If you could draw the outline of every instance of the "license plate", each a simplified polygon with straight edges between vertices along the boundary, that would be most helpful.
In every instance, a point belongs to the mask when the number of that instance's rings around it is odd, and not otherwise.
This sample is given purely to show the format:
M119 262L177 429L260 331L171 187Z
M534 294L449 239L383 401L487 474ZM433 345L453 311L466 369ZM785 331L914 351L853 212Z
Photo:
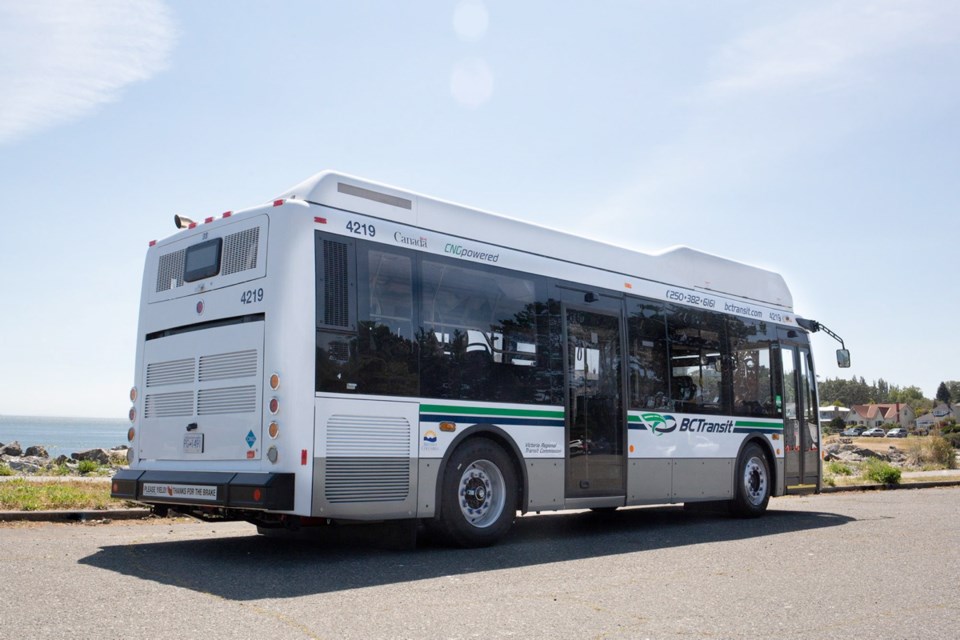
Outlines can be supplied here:
M204 434L200 433L188 433L184 435L183 444L183 453L188 454L198 454L203 453L204 445Z

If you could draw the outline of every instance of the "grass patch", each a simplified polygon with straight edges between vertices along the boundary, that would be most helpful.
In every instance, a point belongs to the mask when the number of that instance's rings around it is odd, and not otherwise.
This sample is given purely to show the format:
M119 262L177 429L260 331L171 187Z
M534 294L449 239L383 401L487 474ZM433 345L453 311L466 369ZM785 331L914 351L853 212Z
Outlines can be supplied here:
M831 475L848 476L853 475L854 469L848 464L837 460L833 460L827 463L827 470Z
M901 471L887 462L876 458L870 458L865 461L862 467L862 475L864 479L882 484L899 484L901 477Z
M110 484L105 482L66 481L48 482L32 482L20 479L0 482L0 510L29 511L85 509L98 510L121 507L127 502L110 497Z
M7 463L0 462L0 476L10 476L14 475L14 472Z

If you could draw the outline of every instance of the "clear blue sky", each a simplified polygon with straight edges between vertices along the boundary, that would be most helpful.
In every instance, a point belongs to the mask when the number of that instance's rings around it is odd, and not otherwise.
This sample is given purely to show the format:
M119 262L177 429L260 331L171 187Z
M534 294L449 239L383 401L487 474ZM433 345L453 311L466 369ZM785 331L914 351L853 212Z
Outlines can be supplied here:
M682 244L779 271L791 286L797 313L821 320L844 337L853 354L853 369L838 371L833 362L834 342L822 333L814 338L820 377L857 376L919 387L932 398L941 379L960 379L958 264L960 260L960 4L954 0L758 1L603 1L255 2L130 0L5 2L0 11L0 414L125 417L133 374L139 290L147 243L173 233L173 213L202 217L261 203L321 169L330 168L646 251Z

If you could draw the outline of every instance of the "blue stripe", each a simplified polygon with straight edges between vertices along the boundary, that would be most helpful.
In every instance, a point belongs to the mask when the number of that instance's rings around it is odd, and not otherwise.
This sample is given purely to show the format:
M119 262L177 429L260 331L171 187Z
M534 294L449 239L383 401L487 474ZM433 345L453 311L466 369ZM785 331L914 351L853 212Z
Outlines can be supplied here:
M782 428L739 427L735 427L733 431L735 433L739 433L743 434L748 433L777 434L784 433Z
M488 415L468 415L460 414L456 415L426 414L420 413L420 422L467 422L480 423L484 422L503 425L541 426L556 427L563 427L565 424L563 420L559 420L543 418L512 418Z

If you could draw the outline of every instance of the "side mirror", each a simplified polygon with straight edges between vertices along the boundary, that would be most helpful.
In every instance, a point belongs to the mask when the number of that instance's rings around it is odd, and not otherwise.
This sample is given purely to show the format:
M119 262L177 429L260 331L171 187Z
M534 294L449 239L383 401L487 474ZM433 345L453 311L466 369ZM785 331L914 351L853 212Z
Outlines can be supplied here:
M839 368L849 368L851 365L851 359L849 350L845 349L838 349L836 352L837 364Z

